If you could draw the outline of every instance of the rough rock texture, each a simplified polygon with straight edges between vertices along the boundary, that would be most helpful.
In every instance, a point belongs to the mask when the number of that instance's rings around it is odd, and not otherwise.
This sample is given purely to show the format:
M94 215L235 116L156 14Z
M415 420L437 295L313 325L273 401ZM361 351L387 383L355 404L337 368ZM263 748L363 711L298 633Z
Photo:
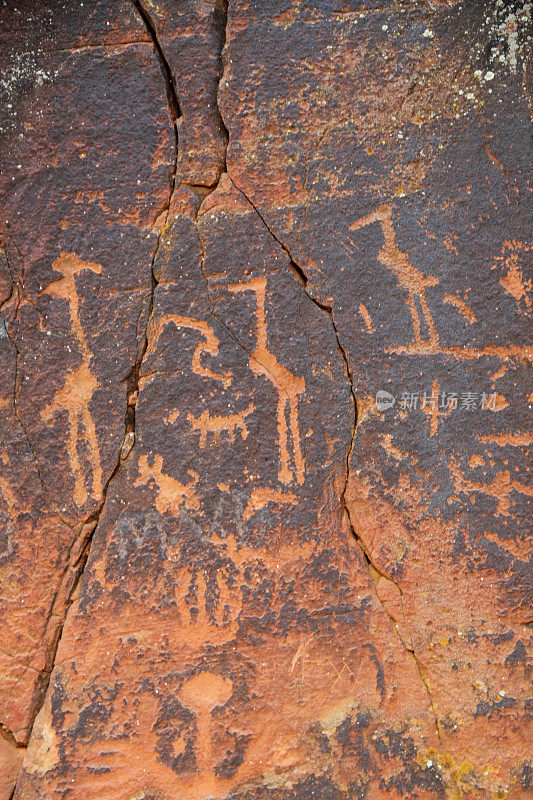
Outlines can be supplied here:
M528 732L531 637L530 485L527 478L530 275L528 184L531 98L528 65L530 2L376 2L372 0L75 0L18 0L1 5L0 364L0 800L353 800L367 798L523 798L530 787Z

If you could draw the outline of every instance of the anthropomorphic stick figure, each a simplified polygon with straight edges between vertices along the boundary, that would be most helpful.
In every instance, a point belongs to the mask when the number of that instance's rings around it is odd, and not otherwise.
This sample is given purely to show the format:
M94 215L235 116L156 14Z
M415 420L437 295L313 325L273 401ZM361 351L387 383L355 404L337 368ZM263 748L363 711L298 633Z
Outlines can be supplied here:
M350 226L350 230L357 230L375 223L379 223L384 237L384 243L377 255L378 260L396 275L399 285L408 292L408 304L413 324L415 342L422 343L421 327L422 319L416 307L415 296L419 299L422 315L428 328L428 343L438 346L438 336L425 295L426 288L437 284L438 280L435 276L426 275L412 265L407 256L396 244L392 215L392 204L383 204L370 214L356 221Z
M275 356L268 348L268 342L265 303L267 283L266 278L255 278L243 283L233 284L228 287L232 293L254 292L256 300L256 346L249 360L250 367L255 374L267 378L273 385L278 394L277 417L280 463L278 478L283 484L288 484L295 478L300 486L305 480L305 466L300 444L298 417L298 397L305 392L305 381L303 377L296 376L280 363ZM291 469L288 443L288 434L289 428L292 439L294 465ZM289 424L287 426L287 412Z
M64 253L52 263L53 270L61 276L50 283L43 292L49 295L64 300L68 303L72 330L77 342L81 357L81 364L67 372L63 388L57 391L52 401L41 413L42 420L47 421L59 413L67 411L69 429L68 452L74 475L74 500L79 507L86 502L88 495L85 483L85 479L78 453L78 447L81 440L79 428L83 428L85 438L83 442L87 449L92 472L92 494L97 497L102 490L102 473L97 435L89 406L98 384L97 379L90 369L91 353L89 349L79 315L79 297L76 285L76 276L87 270L100 275L102 268L100 264L79 259L74 253Z

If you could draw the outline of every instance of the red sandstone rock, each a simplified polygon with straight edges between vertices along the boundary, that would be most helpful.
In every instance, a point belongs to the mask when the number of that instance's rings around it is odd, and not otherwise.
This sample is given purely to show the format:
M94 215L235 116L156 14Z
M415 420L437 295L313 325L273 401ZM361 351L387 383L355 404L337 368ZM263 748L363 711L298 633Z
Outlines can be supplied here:
M107 29L94 8L80 6L74 27L65 5L38 11L29 4L4 12L11 35L4 47L4 88L10 103L3 107L2 239L3 321L0 356L2 362L0 492L3 526L1 605L2 721L19 741L24 743L52 665L54 649L87 542L104 499L105 487L117 465L123 438L128 391L134 383L134 365L141 355L151 287L150 260L158 239L151 226L169 201L173 137L158 61L139 17L124 2L121 39L114 24ZM55 47L43 34L55 30Z
M1 797L17 799L350 800L357 798L522 798L530 785L527 736L531 604L526 471L529 290L527 233L528 106L526 5L307 0L99 3L18 5L3 11L2 58L5 92L0 267L0 415L0 714Z

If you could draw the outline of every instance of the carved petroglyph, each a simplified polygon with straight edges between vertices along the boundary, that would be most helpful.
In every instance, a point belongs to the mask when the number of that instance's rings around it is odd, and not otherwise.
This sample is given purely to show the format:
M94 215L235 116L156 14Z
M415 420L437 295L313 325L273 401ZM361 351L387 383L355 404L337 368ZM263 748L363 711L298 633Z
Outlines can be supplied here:
M372 322L372 320L367 308L363 303L360 303L359 308L359 312L364 321L366 328L367 333L375 333L375 328Z
M421 407L422 411L428 416L430 427L430 436L434 436L438 434L438 426L441 418L446 417L450 414L453 409L453 405L449 403L445 410L439 407L440 389L438 381L434 380L430 396L424 395Z
M97 497L102 491L102 473L98 441L95 426L89 408L90 403L98 384L97 380L90 368L91 354L86 341L79 314L79 300L75 277L86 270L100 275L102 268L100 264L82 260L72 253L64 253L52 263L53 270L62 276L50 283L44 291L47 295L65 300L69 306L72 333L77 341L82 360L80 365L67 373L64 385L55 395L53 400L41 413L42 418L46 423L56 415L66 411L68 416L69 439L67 444L70 462L74 473L74 500L79 507L86 502L88 495L85 483L85 478L78 452L78 446L81 440L87 448L92 471L92 494ZM82 430L85 435L83 440L80 434Z
M414 267L409 260L407 254L398 247L395 241L395 233L393 224L391 204L383 204L370 214L358 220L351 225L349 229L355 231L372 224L379 223L384 237L384 245L378 252L377 257L380 262L395 274L401 287L408 292L408 305L412 319L415 342L427 341L438 346L438 337L430 310L425 297L425 292L428 287L436 285L439 281L435 276L426 275ZM427 328L429 337L422 337L422 325L424 321ZM415 298L419 300L422 314L417 309Z
M233 689L233 684L231 680L211 672L205 671L195 675L184 683L179 693L179 697L182 703L196 715L197 734L195 746L195 751L198 773L198 781L206 786L206 789L212 788L212 784L218 783L214 769L215 765L212 753L212 735L211 726L212 712L216 707L224 705L231 696Z
M294 505L297 503L297 496L291 492L284 492L266 487L259 487L252 490L250 498L244 511L243 517L245 521L270 503Z
M488 345L481 348L466 348L462 346L441 346L436 328L425 295L426 289L439 283L435 276L426 275L412 265L407 256L396 244L391 204L383 204L373 212L354 222L349 229L355 231L375 223L379 223L385 241L377 256L378 260L395 274L401 287L408 292L408 305L411 315L414 333L414 341L407 345L399 345L388 349L389 353L430 356L439 354L452 356L458 360L471 360L486 356L494 356L504 362L511 358L516 358L525 363L529 362L533 356L533 347ZM496 258L507 266L508 272L500 281L503 288L519 302L523 300L526 305L531 301L527 294L531 286L523 281L521 273L517 266L518 253L524 245L514 242L505 242L502 251L504 256ZM453 305L471 325L476 319L471 308L461 299L448 294L443 298L443 302ZM422 335L422 325L427 327L427 338ZM417 300L420 306L421 314L417 307Z
M163 317L156 322L151 333L146 355L147 356L154 352L159 339L166 327L172 323L178 328L182 328L194 330L201 334L202 338L195 349L192 360L192 367L194 374L205 377L221 382L226 389L232 382L232 376L230 372L218 373L203 364L203 357L204 353L216 358L219 352L219 341L210 325L205 321L174 314L170 314Z
M191 646L203 644L207 641L212 645L225 643L234 639L239 625L239 615L242 610L242 592L239 581L240 571L235 572L222 566L212 575L205 570L189 565L179 568L176 572L176 580L175 599L177 614L176 633ZM180 545L167 545L167 556L170 561L179 561L184 558ZM220 553L224 555L224 547L220 547Z
M12 509L14 509L16 505L16 498L9 484L5 479L0 477L0 492L4 497L7 504L8 511L11 513Z
M530 447L533 443L533 433L517 431L516 432L497 434L493 434L485 436L476 436L479 442L495 444L501 446L524 447Z
M493 498L496 502L495 516L509 516L512 503L512 493L515 492L520 495L533 497L533 489L514 479L509 470L504 470L496 474L490 483L473 482L465 477L457 460L452 455L449 466L454 484L455 492L470 496L471 501L476 492Z
M505 362L514 358L526 364L533 360L533 347L512 345L511 346L489 345L478 348L469 348L457 346L442 347L431 342L422 341L413 343L409 345L404 345L388 348L386 352L399 354L433 356L438 354L451 356L458 361L465 361L477 359L486 356L491 356ZM496 376L501 377L502 372ZM509 367L504 365L505 370Z
M499 281L505 292L512 296L516 302L520 314L524 310L528 311L531 307L531 295L532 283L531 279L525 279L520 264L520 254L531 249L531 247L515 240L504 241L501 251L502 255L496 257L495 261L500 263L506 268L507 272ZM526 309L521 309L521 304L522 300ZM496 268L496 263L492 268Z
M229 285L228 289L234 293L254 292L256 300L256 347L249 359L250 367L255 374L263 376L272 383L278 395L277 414L278 440L280 465L278 477L282 483L289 484L295 479L301 486L305 477L305 465L301 450L298 417L298 397L305 392L305 382L303 377L296 376L278 362L274 354L268 350L268 341L265 302L267 283L266 278L257 278L241 283ZM291 466L288 437L289 429L291 434L293 458Z
M282 365L268 348L266 309L267 278L259 278L242 283L232 284L227 288L234 294L252 292L255 296L256 346L249 359L249 365L253 373L266 378L273 384L278 396L276 416L278 429L277 442L279 454L278 480L286 485L294 481L301 485L305 478L305 464L301 449L298 413L298 399L305 391L305 379L295 375ZM202 336L194 351L191 368L195 374L221 382L226 389L231 383L233 378L231 372L217 372L205 363L205 353L214 358L218 355L220 343L212 328L206 321L176 314L169 314L152 323L146 357L156 352L158 343L168 325L195 331ZM251 401L242 411L226 414L217 414L206 408L198 415L192 412L186 413L193 432L199 433L199 445L202 449L225 442L231 446L239 436L244 442L249 436L247 419L256 409ZM245 513L247 518L270 502L276 502L294 504L292 493L282 493L272 489L257 490L253 491ZM145 456L142 463L143 475L139 480L145 482L150 477L159 482L161 463L157 455L152 470L159 470L158 474L148 473L148 462ZM165 420L169 424L175 421L180 412L174 410ZM169 509L170 497L159 502ZM176 489L179 493L183 491L183 485L179 484Z
M196 417L190 413L186 416L191 423L193 429L200 432L200 447L204 448L207 446L209 434L214 445L219 445L222 433L226 433L229 443L233 443L238 431L243 441L248 437L248 431L245 420L251 414L255 406L251 403L241 412L224 416L210 414L208 410L204 410L200 416Z
M134 487L146 485L153 481L155 485L157 494L155 503L158 511L161 515L168 511L175 515L179 514L179 509L182 505L189 510L199 510L200 502L194 488L200 476L192 470L187 470L192 479L186 484L181 483L163 472L163 457L157 453L153 458L153 463L150 465L148 456L142 455L139 460L139 477L135 480Z
M220 797L230 789L230 781L221 775L217 768L221 755L227 755L234 739L226 721L221 721L217 710L226 705L234 690L234 682L211 669L204 669L189 677L176 689L176 698L181 706L190 712L185 719L173 715L172 709L161 704L165 693L151 685L135 684L137 699L132 703L123 683L118 684L116 691L113 747L101 746L94 750L94 761L89 761L90 789L90 800L109 797L109 773L113 774L115 780L132 789L120 796L137 799L152 797L173 797L191 800ZM175 757L190 749L194 758L180 768L160 758L163 743L163 752ZM165 687L176 682L176 671L166 676ZM130 652L136 644L136 633L128 636L128 648ZM149 774L150 795L136 789L147 784ZM137 646L135 653L141 655L144 651ZM221 732L224 737L224 748L220 742ZM156 677L155 686L161 686ZM171 786L173 795L167 794ZM150 635L144 632L143 639ZM159 722L164 718L164 726Z
M443 302L453 305L466 320L470 324L474 323L477 320L472 310L464 301L457 297L449 294L448 294L443 297Z

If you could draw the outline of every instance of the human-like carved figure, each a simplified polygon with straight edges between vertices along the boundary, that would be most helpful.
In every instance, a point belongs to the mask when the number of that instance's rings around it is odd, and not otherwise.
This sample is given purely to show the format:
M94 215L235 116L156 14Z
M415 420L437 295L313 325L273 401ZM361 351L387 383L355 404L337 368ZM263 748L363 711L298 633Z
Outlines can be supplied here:
M298 420L298 397L305 392L305 381L303 377L296 376L280 363L275 356L268 348L268 340L265 305L267 282L266 278L256 278L245 282L229 285L229 290L234 293L254 292L256 299L256 347L249 359L250 367L255 374L267 378L273 385L278 394L277 419L280 465L278 477L282 483L289 484L295 478L298 484L303 484L305 477L305 465L301 450ZM288 434L289 428L292 439L294 465L291 469L288 442Z
M71 329L77 341L81 356L81 364L67 373L63 388L58 391L51 402L41 413L41 418L46 422L59 413L66 411L68 416L69 437L67 446L70 460L74 475L74 501L80 507L86 502L88 495L85 483L85 479L78 453L78 445L81 440L79 428L83 428L85 435L84 443L87 448L92 471L92 494L97 497L102 491L102 473L98 441L95 427L89 407L91 401L98 384L97 378L90 369L91 353L88 346L79 314L79 298L76 286L76 276L87 270L100 274L102 268L100 264L79 259L74 253L62 253L52 264L53 270L61 275L47 286L44 292L53 297L65 300L69 306Z
M437 436L439 423L449 416L454 407L453 402L449 400L444 408L441 407L440 398L440 389L438 381L434 380L431 393L429 396L424 395L421 408L423 412L427 415L429 422L430 436Z
M496 501L494 516L510 516L513 502L512 492L528 497L533 497L533 488L524 484L516 479L509 469L496 472L490 483L476 482L466 478L457 459L451 455L449 465L450 472L456 492L472 497L478 492L492 498Z
M425 295L426 288L437 284L438 280L435 276L426 275L412 265L407 256L396 244L392 215L392 204L383 204L373 212L353 223L349 228L354 231L375 223L379 223L384 237L384 244L377 254L378 260L395 274L401 287L408 292L408 304L413 323L414 335L416 343L422 342L421 327L422 319L416 307L415 296L419 299L423 317L426 323L428 331L428 340L433 346L438 346L439 339Z
M207 783L206 788L211 788L210 783L216 784L212 752L211 714L215 707L224 705L232 694L233 685L231 680L209 671L204 671L198 673L187 680L180 689L179 696L184 705L192 711L196 716L197 734L195 751L200 783ZM208 776L212 776L211 781Z

